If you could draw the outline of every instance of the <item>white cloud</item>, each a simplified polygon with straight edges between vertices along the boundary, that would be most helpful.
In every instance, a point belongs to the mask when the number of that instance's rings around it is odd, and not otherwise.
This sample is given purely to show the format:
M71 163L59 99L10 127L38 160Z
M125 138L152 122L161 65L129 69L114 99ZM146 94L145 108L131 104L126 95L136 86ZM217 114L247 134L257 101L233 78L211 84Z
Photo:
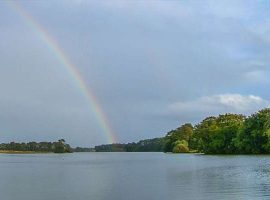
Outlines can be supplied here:
M172 103L168 108L168 113L179 116L185 117L192 120L192 115L196 115L193 118L204 117L211 115L216 115L224 113L239 113L248 115L261 109L270 106L270 101L254 95L229 94L218 94L220 95L204 96L199 98L191 101L183 101Z

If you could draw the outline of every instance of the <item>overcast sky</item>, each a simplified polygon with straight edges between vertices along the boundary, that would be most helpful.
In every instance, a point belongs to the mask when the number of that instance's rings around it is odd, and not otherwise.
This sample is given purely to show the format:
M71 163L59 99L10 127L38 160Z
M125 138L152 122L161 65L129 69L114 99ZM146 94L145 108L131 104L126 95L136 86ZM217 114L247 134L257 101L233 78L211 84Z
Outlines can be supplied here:
M70 1L20 1L23 8L32 17L55 39L66 55L76 66L83 76L87 85L93 89L100 104L107 116L120 142L129 142L147 138L158 137L186 122L196 123L208 116L228 112L248 114L270 105L270 20L270 1L253 0L249 1L224 1L88 1L78 0ZM0 1L0 142L42 140L52 141L64 137L71 145L90 146L109 142L98 122L91 106L63 65L48 47L37 31L30 27L26 20L21 17L14 7L5 1Z

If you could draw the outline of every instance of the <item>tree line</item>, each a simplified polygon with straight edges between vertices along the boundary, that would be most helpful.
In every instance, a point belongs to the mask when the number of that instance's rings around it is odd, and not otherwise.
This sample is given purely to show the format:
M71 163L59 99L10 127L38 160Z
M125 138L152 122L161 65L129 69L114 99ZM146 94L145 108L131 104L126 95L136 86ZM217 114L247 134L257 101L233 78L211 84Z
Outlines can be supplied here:
M61 139L55 142L38 142L20 143L12 142L8 143L4 143L0 144L0 150L9 151L22 151L41 152L45 152L64 153L68 153L72 152L72 149L69 144L66 144L64 139Z
M136 143L135 142L131 143L123 144L107 144L95 146L95 148L94 148L96 152L163 152L164 140L166 138L153 138L155 139L150 139L142 140Z
M46 152L62 153L71 152L88 152L92 151L101 152L163 152L182 153L199 152L209 154L270 154L270 107L259 111L247 117L241 114L231 114L229 113L221 115L207 117L197 124L186 123L175 129L168 132L164 137L142 140L138 142L134 142L125 144L113 144L99 145L92 148L81 148L83 147L72 148L62 139L55 142L39 142L19 143L13 142L0 144L0 150L9 151L23 151Z
M270 154L270 108L265 108L247 117L241 114L231 114L229 113L217 116L211 116L206 118L199 123L193 126L191 123L186 123L175 129L168 132L164 137L145 140L142 140L136 143L100 145L95 147L95 151L122 151L129 152L152 151L157 151L180 153L199 152L209 154Z

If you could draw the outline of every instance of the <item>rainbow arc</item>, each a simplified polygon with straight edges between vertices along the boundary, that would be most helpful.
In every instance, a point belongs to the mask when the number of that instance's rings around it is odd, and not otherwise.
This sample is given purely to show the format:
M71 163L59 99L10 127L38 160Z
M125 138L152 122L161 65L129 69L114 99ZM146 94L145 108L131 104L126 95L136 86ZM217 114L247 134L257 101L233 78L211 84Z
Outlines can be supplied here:
M16 1L8 1L11 6L24 20L28 25L42 40L46 45L48 49L54 54L57 59L67 70L69 74L73 79L80 90L87 99L90 105L92 110L95 114L96 118L107 137L109 143L116 143L117 140L113 130L107 117L90 86L87 85L77 66L73 63L71 61L67 55L65 54L63 50L58 43L46 30L43 26L39 23Z

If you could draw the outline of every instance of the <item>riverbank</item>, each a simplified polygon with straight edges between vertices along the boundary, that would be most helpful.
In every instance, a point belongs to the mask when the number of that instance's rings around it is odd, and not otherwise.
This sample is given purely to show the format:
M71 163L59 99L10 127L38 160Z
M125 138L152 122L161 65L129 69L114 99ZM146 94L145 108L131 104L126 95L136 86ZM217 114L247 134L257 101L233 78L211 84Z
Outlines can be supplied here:
M47 152L33 151L21 151L7 150L0 150L0 154L43 154L54 153L52 152Z

